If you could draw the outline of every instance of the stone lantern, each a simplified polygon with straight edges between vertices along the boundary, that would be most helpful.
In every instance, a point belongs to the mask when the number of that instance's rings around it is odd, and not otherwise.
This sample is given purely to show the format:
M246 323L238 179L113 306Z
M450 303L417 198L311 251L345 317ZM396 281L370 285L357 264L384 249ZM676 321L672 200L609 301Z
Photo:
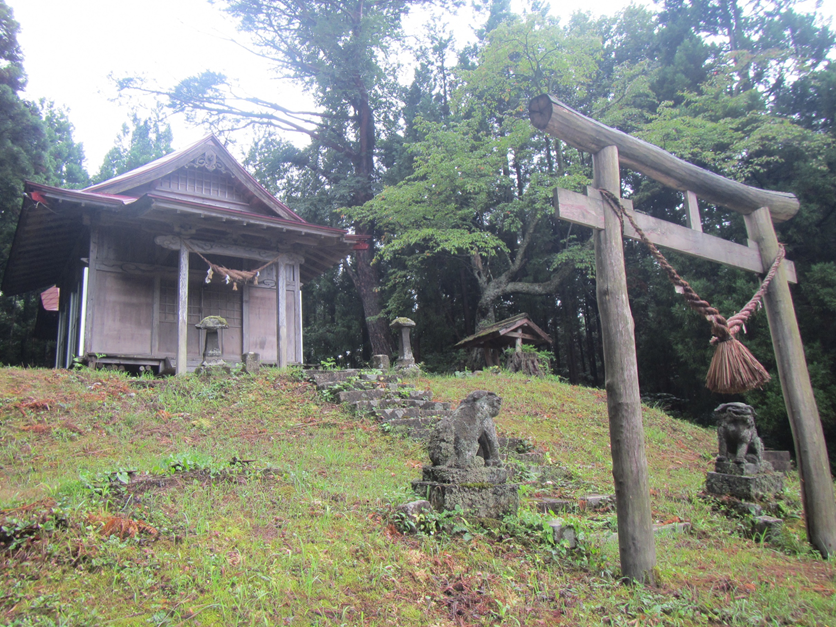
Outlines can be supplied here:
M230 369L221 357L222 354L220 346L220 331L229 327L225 319L219 316L207 316L194 326L206 332L205 346L203 356L203 360L197 372L208 372L214 370L219 369L229 372Z
M405 317L398 317L390 323L390 327L394 333L398 334L399 338L399 355L394 367L399 370L418 371L419 369L415 362L412 351L410 337L411 329L416 326L416 323L410 319Z

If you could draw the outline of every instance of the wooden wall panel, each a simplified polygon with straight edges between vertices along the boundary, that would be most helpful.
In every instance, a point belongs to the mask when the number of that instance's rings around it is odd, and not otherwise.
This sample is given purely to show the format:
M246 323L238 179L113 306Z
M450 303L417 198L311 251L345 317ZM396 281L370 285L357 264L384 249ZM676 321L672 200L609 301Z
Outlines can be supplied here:
M262 361L275 363L277 358L276 347L276 293L274 289L251 287L249 291L249 304L248 308L249 324L249 351L259 353Z
M162 279L160 283L160 293L158 297L159 314L158 312L159 325L157 333L157 344L155 356L176 358L178 341L177 334L178 321L177 316L177 280ZM202 350L199 346L199 331L193 326L200 321L200 293L202 282L190 281L189 287L187 347L188 345L188 360L190 364L195 365L199 364L199 358L202 354Z
M151 351L151 329L154 297L153 290L154 282L153 277L133 276L121 273L100 272L97 277L97 292L95 296L95 316L93 328L93 351L99 353L135 355L149 355Z

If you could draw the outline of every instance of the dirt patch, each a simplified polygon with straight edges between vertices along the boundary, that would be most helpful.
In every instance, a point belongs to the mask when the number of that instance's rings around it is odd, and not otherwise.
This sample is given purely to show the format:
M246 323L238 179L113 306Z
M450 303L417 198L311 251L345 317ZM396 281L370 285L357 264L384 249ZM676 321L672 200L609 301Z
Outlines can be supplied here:
M440 603L445 606L451 619L458 625L468 625L487 617L491 616L498 607L497 603L490 594L488 580L479 577L460 574L451 580L446 578L441 580L441 594Z

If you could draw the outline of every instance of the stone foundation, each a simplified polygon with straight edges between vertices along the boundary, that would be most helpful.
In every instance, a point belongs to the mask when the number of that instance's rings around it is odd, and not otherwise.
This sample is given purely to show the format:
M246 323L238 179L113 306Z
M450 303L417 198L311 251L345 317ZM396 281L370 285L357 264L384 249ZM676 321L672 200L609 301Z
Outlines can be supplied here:
M717 495L730 495L744 500L755 499L775 494L783 491L783 475L776 473L763 473L749 476L737 475L715 472L708 472L706 480L706 492Z
M452 511L460 507L465 515L486 518L500 518L509 514L516 514L519 506L518 484L465 483L459 484L447 484L415 480L412 484L413 489L419 497L427 499L436 511Z

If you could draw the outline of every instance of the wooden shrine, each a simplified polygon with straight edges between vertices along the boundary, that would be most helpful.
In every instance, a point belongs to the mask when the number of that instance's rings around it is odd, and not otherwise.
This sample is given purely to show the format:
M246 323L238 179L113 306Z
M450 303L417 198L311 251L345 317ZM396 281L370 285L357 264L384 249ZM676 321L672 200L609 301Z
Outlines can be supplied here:
M579 114L546 93L532 100L529 107L532 125L593 156L593 183L585 196L559 189L555 193L556 216L594 229L598 305L601 318L614 481L617 503L620 559L623 575L631 580L652 580L655 557L635 347L634 326L627 295L622 236L636 237L634 230L602 201L600 189L621 197L620 166L625 166L684 193L688 224L687 228L635 212L630 202L622 198L621 203L653 243L670 249L765 275L778 254L779 244L772 224L793 217L800 206L793 194L756 189L725 178L678 159L664 150ZM795 442L808 539L824 557L836 552L836 506L828 456L788 285L797 279L791 262L781 264L764 297L781 384ZM702 233L697 203L699 199L743 213L751 245L742 246Z
M500 366L500 357L507 348L514 347L519 351L523 344L537 346L549 345L553 342L550 337L531 320L526 313L521 313L486 327L457 343L454 348L464 349L477 348L482 349L487 367Z
M2 285L3 292L10 295L58 286L60 297L56 367L69 367L77 357L87 362L160 371L170 368L180 374L198 367L203 350L204 332L194 326L206 316L222 316L230 326L220 335L223 360L238 363L245 352L259 353L263 362L280 365L302 362L301 286L347 256L355 241L342 230L307 223L255 181L213 135L139 168L83 190L69 190L27 182L21 214Z

